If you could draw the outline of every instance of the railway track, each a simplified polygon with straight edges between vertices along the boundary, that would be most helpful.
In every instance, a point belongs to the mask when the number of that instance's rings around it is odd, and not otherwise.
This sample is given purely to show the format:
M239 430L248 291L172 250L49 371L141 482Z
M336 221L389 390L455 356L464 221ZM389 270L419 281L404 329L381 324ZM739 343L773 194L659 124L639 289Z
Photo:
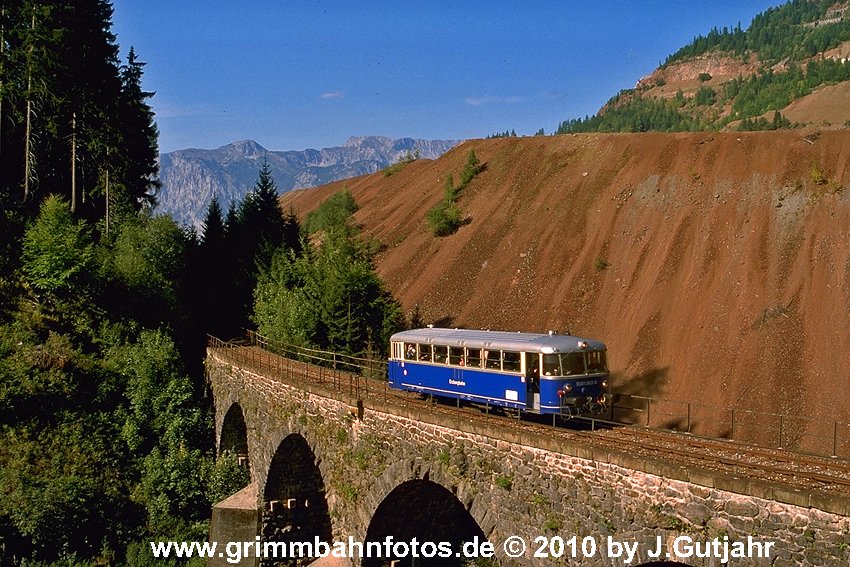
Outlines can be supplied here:
M628 426L617 430L618 436L629 435L639 436L644 439L651 439L655 441L655 446L665 446L671 443L704 451L716 452L719 461L734 462L744 453L750 458L763 460L776 467L807 467L812 474L835 479L842 484L850 484L850 462L843 459L816 456L780 449L771 449L725 440L695 436L690 434L659 431L640 427Z
M850 494L850 463L843 460L828 460L824 458L817 458L780 449L766 449L720 440L692 438L687 434L673 433L666 435L662 432L624 427L612 431L608 436L620 444L626 443L645 452L695 464L737 476L780 482L797 487Z
M390 389L386 382L279 356L254 346L217 348L227 360L242 366L246 366L293 386L305 383L317 384L366 399L390 401L407 406L470 419L483 419L506 428L540 432L546 436L558 435L565 439L646 458L659 458L684 467L699 467L730 475L781 483L792 487L834 493L850 494L850 460L814 456L783 449L769 449L727 440L701 437L686 433L669 432L641 427L607 423L605 428L590 430L586 427L570 428L570 424L582 423L566 421L559 425L547 424L533 418L519 418L493 408L473 407L459 407L454 400L450 403L427 398L415 393Z

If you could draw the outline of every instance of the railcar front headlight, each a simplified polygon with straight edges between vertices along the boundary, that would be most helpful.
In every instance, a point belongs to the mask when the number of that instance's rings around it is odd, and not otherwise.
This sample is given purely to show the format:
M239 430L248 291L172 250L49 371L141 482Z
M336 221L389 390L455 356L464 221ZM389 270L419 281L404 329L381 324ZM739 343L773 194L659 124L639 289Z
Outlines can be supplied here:
M607 379L603 379L601 382L601 388L603 389L607 389L608 387L608 381Z

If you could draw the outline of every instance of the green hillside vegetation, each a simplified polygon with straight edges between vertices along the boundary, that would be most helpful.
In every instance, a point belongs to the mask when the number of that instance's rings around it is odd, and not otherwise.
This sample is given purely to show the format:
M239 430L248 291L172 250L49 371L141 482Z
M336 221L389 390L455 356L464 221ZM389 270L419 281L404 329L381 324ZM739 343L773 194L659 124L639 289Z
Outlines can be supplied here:
M622 91L608 101L597 115L562 122L555 133L602 132L687 131L718 130L735 121L740 121L738 129L773 129L793 126L787 119L770 120L761 116L771 111L777 112L798 98L805 96L822 86L850 80L850 63L812 57L850 39L850 10L840 21L806 26L824 19L833 2L796 0L757 15L748 29L744 32L739 25L732 29L714 29L706 36L700 36L668 58L661 68L712 52L733 55L743 62L748 61L752 54L757 54L763 67L757 73L737 77L717 87L701 86L689 97L680 91L673 99L654 98L645 93L652 85ZM779 63L785 64L784 70L773 71L772 67ZM709 74L700 74L702 82L712 79Z
M314 211L307 214L305 219L304 226L307 234L313 234L320 231L335 230L350 223L350 217L358 210L358 206L350 190L347 187L333 195L324 202Z
M744 57L753 52L758 53L760 60L768 66L777 63L787 57L792 60L799 61L834 47L850 39L850 19L846 18L841 22L813 27L803 25L823 19L835 0L793 0L781 6L769 9L755 17L747 30L743 31L739 23L735 28L712 29L706 36L698 36L689 44L668 57L663 65L692 58L712 51L729 52Z
M455 233L464 223L463 215L457 203L462 192L474 178L483 168L474 151L470 149L465 166L461 173L461 183L455 187L453 175L449 174L446 179L443 192L443 199L433 206L426 214L426 221L429 228L435 236L440 237L447 236Z
M349 189L344 189L326 200L305 222L304 241L300 252L290 247L279 247L267 269L262 270L254 294L254 320L260 333L275 341L359 356L372 356L381 353L389 343L390 335L402 328L403 319L400 305L385 288L373 269L374 246L361 239L351 217L358 207ZM321 241L315 244L308 241L307 235L321 232Z
M72 3L23 1L4 4L0 18L0 304L0 566L176 565L152 558L150 540L206 540L211 506L250 481L234 456L215 454L212 410L202 365L207 332L225 338L241 336L253 319L255 289L271 293L270 281L283 259L297 259L308 268L304 293L320 292L330 298L320 306L332 322L323 333L333 345L358 353L367 342L385 349L386 333L396 328L398 309L349 235L329 240L318 250L303 245L300 227L293 213L283 214L268 164L262 164L253 190L225 214L215 199L208 209L202 236L150 211L157 187L157 129L141 83L143 64L132 49L126 63L120 63L111 25L112 6L105 0L81 0ZM360 320L376 303L385 306L384 316ZM332 233L336 220L320 220L324 230Z

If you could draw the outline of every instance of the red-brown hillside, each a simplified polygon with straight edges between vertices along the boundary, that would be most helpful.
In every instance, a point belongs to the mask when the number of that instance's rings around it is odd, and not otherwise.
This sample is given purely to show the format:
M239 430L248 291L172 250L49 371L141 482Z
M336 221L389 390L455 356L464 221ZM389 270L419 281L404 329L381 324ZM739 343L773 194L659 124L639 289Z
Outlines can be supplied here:
M407 310L419 303L427 321L450 320L453 326L540 331L557 329L604 339L609 347L611 366L621 390L693 402L850 419L850 130L821 132L787 131L763 133L601 134L468 141L436 161L418 160L388 179L379 173L284 196L283 204L303 214L346 185L361 205L355 220L387 247L377 259L377 270ZM463 194L459 204L471 221L451 237L434 238L425 226L425 212L441 198L445 175L459 176L471 148L486 166Z

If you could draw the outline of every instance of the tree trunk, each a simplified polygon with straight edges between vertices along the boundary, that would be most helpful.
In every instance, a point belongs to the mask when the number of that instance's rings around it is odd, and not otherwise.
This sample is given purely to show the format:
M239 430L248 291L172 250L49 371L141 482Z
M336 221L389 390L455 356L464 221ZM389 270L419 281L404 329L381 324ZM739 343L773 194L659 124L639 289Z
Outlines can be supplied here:
M105 230L107 236L109 233L110 216L109 205L109 190L110 186L109 181L109 169L107 163L107 168L105 174L105 192L106 196L105 201L105 215L106 221ZM107 157L108 155L108 149L107 151Z
M76 212L76 113L74 112L72 116L71 154L71 210L72 214Z
M2 154L3 113L3 103L4 99L3 92L3 83L2 79L5 68L5 63L3 59L5 52L5 21L6 9L4 6L0 11L0 154Z
M25 138L25 157L24 188L24 193L23 197L25 201L29 196L30 186L30 182L32 175L32 161L31 148L32 126L32 66L33 44L30 42L27 81L27 92L26 115ZM31 32L35 31L35 13L33 12L31 23Z

